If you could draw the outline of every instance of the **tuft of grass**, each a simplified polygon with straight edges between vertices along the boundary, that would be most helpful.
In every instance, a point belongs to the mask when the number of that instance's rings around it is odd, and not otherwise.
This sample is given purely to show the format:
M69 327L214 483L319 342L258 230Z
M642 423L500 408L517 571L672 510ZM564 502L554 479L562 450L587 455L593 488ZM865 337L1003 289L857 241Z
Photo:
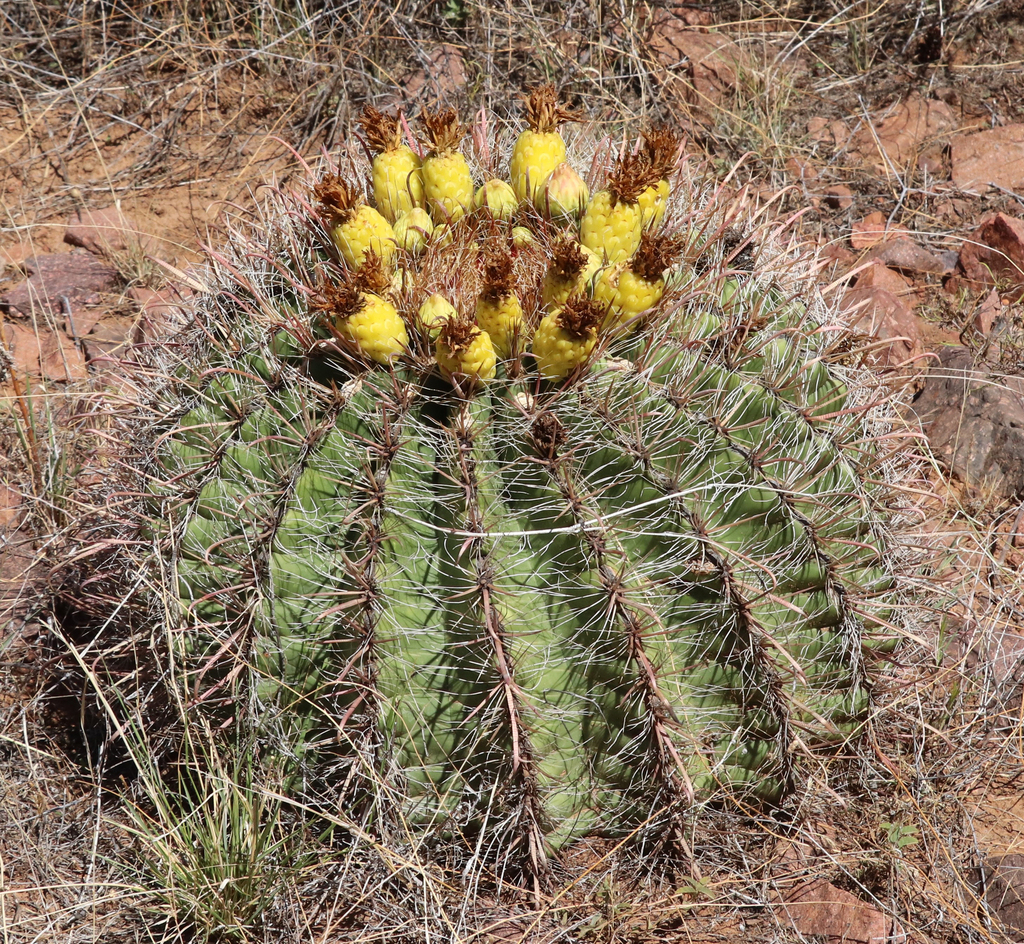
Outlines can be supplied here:
M188 729L185 753L166 772L149 767L143 778L143 797L128 806L127 832L135 838L139 853L127 878L140 889L144 910L152 913L164 939L239 943L259 940L275 928L279 913L313 858L302 828L290 818L283 785L251 749L227 752L206 732ZM151 765L152 756L142 745L137 760Z

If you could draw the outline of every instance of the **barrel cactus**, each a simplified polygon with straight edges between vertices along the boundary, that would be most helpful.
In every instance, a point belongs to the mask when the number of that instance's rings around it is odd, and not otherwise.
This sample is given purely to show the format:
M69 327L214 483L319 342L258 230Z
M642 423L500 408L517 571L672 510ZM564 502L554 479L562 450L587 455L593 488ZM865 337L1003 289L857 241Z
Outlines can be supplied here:
M865 722L875 656L892 645L893 578L886 561L885 518L871 470L875 457L863 415L831 355L830 331L777 272L742 272L723 250L727 228L685 187L677 187L660 230L615 236L614 252L604 251L593 226L590 249L603 259L567 296L545 305L543 288L552 260L579 238L578 218L557 224L525 198L510 220L474 207L425 235L426 246L355 256L336 240L336 219L311 188L269 200L265 219L237 242L181 351L148 470L152 506L180 607L177 630L195 703L227 719L256 718L260 748L286 757L298 791L332 798L344 816L432 841L537 878L566 844L592 834L626 837L673 855L686 848L688 812L715 796L775 802L793 785L794 756L849 740ZM613 311L594 289L633 242L665 264L664 276L633 266L658 287L648 306ZM638 192L659 182L638 148L610 175ZM474 316L497 301L513 310L494 345ZM361 181L317 174L354 197ZM600 179L591 179L592 199L615 205ZM437 295L447 307L445 317L423 323Z

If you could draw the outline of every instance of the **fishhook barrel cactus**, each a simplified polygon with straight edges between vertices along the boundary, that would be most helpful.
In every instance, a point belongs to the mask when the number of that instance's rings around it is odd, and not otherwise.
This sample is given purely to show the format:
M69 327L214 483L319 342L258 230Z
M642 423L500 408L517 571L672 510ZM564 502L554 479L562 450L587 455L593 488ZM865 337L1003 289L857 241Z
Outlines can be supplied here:
M513 218L463 200L455 214L438 198L424 246L351 252L352 236L337 231L336 190L355 219L363 184L329 175L309 192L274 202L265 232L225 266L172 386L177 405L157 438L150 471L182 612L181 633L198 700L260 718L261 736L291 757L297 777L330 785L345 810L411 829L536 876L565 843L590 834L628 835L670 846L693 804L722 793L775 800L791 785L794 754L845 741L863 724L869 697L871 652L891 648L892 577L885 561L884 518L870 473L874 453L862 416L830 361L828 333L775 276L730 270L715 212L670 196L663 224L633 211L636 197L669 175L638 150L625 155L582 217L590 252L579 247L579 217L558 224L529 202L551 168L515 167L521 202ZM429 187L386 178L387 207L417 213ZM545 283L555 276L567 287L545 304ZM448 114L425 120L432 133L457 121Z

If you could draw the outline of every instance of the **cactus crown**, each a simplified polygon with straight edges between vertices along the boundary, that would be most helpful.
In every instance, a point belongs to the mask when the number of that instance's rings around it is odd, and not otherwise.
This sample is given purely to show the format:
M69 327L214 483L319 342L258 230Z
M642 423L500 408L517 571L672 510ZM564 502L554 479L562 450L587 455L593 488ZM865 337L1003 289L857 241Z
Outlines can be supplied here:
M348 319L363 309L367 302L360 287L354 278L343 278L338 281L332 281L325 278L318 287L318 292L311 302L311 309L320 313L325 323L335 324Z
M612 197L613 206L618 203L636 204L639 196L647 187L658 180L646 154L640 153L626 153L618 159L612 172L609 174L607 188Z
M368 144L371 150L375 154L397 149L402 143L402 130L397 112L392 115L386 114L374 107L366 105L359 118L359 123L362 128Z
M559 235L552 244L552 253L549 265L549 270L556 279L565 282L573 281L578 275L584 271L588 261L588 257L575 238L567 235Z
M483 257L482 270L483 276L481 294L486 298L496 300L507 297L514 292L513 267L513 261L508 251L501 248L497 248L486 253Z
M677 234L652 235L649 231L644 231L637 250L630 262L630 268L639 277L652 282L661 278L665 272L675 264L682 252L684 243L682 237Z
M584 294L576 293L569 296L558 316L558 321L562 329L572 338L580 340L593 337L604 320L605 316L605 308L595 300Z
M557 131L560 124L570 121L579 121L580 117L577 113L560 105L554 85L549 83L534 88L525 95L526 110L525 116L530 129L538 133L549 133Z
M446 346L450 352L457 353L463 351L471 344L473 340L481 334L481 330L476 324L472 317L463 313L455 317L448 319L443 325L438 336L438 341Z
M665 126L657 126L642 133L645 154L657 179L669 179L672 175L678 161L681 138Z
M364 255L364 261L353 277L356 285L364 291L382 295L390 291L392 284L391 274L381 257L373 248L368 248Z
M313 196L318 202L321 217L330 225L344 224L350 219L363 200L362 194L358 188L337 174L331 173L324 176L312 189Z
M419 118L426 129L431 148L435 156L441 156L454 152L458 147L466 133L466 129L459 120L454 109L450 108L438 112L424 111Z

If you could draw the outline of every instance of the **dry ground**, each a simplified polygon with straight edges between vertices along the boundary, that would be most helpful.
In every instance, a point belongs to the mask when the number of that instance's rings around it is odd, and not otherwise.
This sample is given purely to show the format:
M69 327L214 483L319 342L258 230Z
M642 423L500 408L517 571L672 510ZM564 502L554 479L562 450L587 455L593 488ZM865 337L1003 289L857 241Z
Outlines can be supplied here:
M65 223L75 211L117 204L159 242L153 254L182 270L226 238L222 212L249 203L263 181L287 182L297 171L295 152L311 158L347 134L353 114L364 102L485 106L501 119L517 115L519 88L551 78L601 130L665 120L688 130L693 159L777 198L780 212L807 211L801 224L809 249L846 240L852 223L876 208L933 249L956 248L984 212L1022 210L1016 194L942 195L933 185L949 155L940 149L932 176L914 165L886 175L811 132L812 123L876 114L911 90L949 103L962 128L1024 121L1024 7L996 0L694 4L669 10L684 25L718 30L741 45L746 66L695 89L667 80L657 52L664 4L586 1L530 5L472 0L261 2L54 3L13 0L0 15L0 292L21 279L20 263L36 252L61 252ZM907 544L917 554L913 630L886 677L870 734L853 756L833 758L781 814L709 822L699 847L700 875L674 884L639 884L605 872L604 848L579 849L583 877L545 902L540 914L517 904L480 902L480 917L455 933L442 919L458 893L435 875L390 873L377 861L360 870L344 856L296 861L263 895L262 909L237 939L327 941L381 936L616 941L798 940L829 929L792 927L779 903L797 883L817 878L846 893L847 940L897 926L914 942L1000 940L1000 885L981 868L1002 853L1024 854L1024 692L1021 667L1024 597L1019 507L961 487L923 449L908 503ZM0 387L0 917L3 942L179 939L173 921L153 921L149 893L122 865L140 851L104 750L110 732L79 712L89 653L77 667L54 661L60 636L80 628L54 597L53 573L95 528L93 549L71 572L105 586L103 540L123 498L110 489L145 371L127 378L105 373L69 385L27 378ZM922 311L936 339L955 340L973 312L974 298L945 296L935 287ZM120 258L121 286L162 285L168 273L140 253ZM137 301L111 297L112 316L134 317ZM826 198L829 186L848 186L853 203ZM817 168L814 185L798 178L800 163Z

